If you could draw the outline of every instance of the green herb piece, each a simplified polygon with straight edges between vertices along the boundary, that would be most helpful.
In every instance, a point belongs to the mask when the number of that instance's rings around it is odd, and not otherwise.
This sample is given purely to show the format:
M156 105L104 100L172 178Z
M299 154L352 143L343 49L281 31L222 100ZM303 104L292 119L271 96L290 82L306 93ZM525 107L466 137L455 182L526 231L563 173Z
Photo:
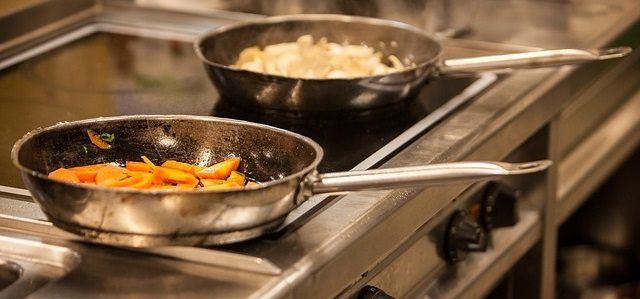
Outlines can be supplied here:
M114 141L115 137L115 135L114 134L104 133L100 135L100 137L101 139L107 142L111 142Z
M123 181L132 177L132 176L127 173L123 173L126 175L123 177L118 179L118 181Z
M82 146L83 148L84 154L88 154L88 148L86 146Z

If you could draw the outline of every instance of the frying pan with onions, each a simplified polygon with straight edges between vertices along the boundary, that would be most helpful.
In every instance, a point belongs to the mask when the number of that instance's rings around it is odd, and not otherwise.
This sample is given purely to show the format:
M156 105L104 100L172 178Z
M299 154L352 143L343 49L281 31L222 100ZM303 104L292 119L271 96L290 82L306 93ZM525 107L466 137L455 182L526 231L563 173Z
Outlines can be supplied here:
M269 17L260 20L220 27L203 35L194 45L195 52L204 64L210 79L223 97L243 107L302 112L318 112L371 109L395 103L414 96L424 84L440 76L519 68L535 68L580 63L623 57L632 50L628 47L622 47L606 49L561 49L512 54L444 60L440 58L442 47L440 43L422 30L400 22L372 18L340 15L321 15L305 14L297 15ZM393 56L414 64L399 71L382 75L335 79L311 79L295 78L250 71L233 66L243 49L255 46L262 48L269 45L295 41L299 36L310 35L316 39L324 37L330 42L369 46L382 53L383 57Z

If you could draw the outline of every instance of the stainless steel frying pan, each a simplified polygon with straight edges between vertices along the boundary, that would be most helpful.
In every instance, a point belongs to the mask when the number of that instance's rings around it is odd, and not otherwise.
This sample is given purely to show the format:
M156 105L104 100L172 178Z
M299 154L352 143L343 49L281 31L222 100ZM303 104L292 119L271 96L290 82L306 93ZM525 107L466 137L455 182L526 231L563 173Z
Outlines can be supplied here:
M209 76L223 98L245 107L305 112L317 112L370 109L391 104L414 96L426 82L439 76L518 68L535 68L579 63L623 57L632 50L628 46L601 50L577 49L563 49L470 58L441 60L441 44L423 31L409 25L393 21L362 17L338 15L293 15L271 17L256 21L222 27L205 34L194 44L195 52L204 63ZM403 71L385 75L344 79L309 79L291 78L248 71L229 66L236 61L243 48L295 41L298 37L308 33L317 38L324 37L333 42L368 45L381 52L386 57L392 53L402 60L406 59L415 62L416 66Z
M47 216L56 226L99 242L132 246L185 245L207 245L228 243L256 237L277 227L288 213L312 194L325 193L338 193L360 190L481 181L503 176L526 174L543 170L550 166L550 160L516 164L496 162L461 162L401 168L338 173L318 174L315 170L323 155L321 146L306 137L284 130L260 124L220 118L188 116L124 116L63 123L32 131L15 143L11 154L14 165L19 168L26 186ZM138 160L142 154L158 162L173 159L206 166L234 154L243 158L240 170L263 183L256 187L232 190L147 191L143 190L110 188L61 182L49 179L47 173L58 168L117 161ZM111 149L102 150L92 146L85 133L88 129L98 133L112 133L116 136Z

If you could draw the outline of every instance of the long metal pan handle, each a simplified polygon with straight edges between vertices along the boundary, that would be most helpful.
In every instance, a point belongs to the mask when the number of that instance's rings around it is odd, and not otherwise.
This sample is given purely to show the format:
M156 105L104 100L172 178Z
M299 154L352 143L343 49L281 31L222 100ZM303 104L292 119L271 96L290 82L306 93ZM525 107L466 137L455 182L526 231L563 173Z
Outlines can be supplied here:
M614 47L616 48L598 49L568 49L546 50L530 52L488 56L444 60L439 68L439 74L454 74L504 70L509 69L535 68L555 66L618 58L628 55L633 49L629 47Z
M474 182L490 180L498 177L533 173L545 170L553 163L549 160L541 160L532 162L520 163L492 162L460 162L436 164L421 166L346 172L339 172L315 175L309 177L310 182L310 194L330 193L334 194L352 191L378 189L389 189L413 186L429 186L465 182Z

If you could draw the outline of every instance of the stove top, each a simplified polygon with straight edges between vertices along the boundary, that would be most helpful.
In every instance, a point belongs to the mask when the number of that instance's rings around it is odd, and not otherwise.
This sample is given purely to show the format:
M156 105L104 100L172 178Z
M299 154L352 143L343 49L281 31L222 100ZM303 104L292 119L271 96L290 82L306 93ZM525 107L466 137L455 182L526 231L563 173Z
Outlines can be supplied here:
M319 166L321 172L350 170L401 134L460 93L477 78L464 78L437 80L428 85L416 98L394 105L373 110L325 114L302 115L270 111L253 111L233 105L229 100L220 98L208 80L203 67L193 52L191 43L179 41L105 32L94 32L0 71L0 126L3 130L0 139L0 165L0 185L24 189L19 173L11 164L9 153L14 142L27 132L37 127L53 125L58 122L105 116L140 114L175 114L208 115L240 119L264 123L301 133L317 141L325 149L325 158Z
M16 55L0 61L0 153L0 193L23 211L19 218L0 216L3 225L50 237L57 236L65 240L68 236L52 228L35 204L27 202L30 198L22 183L19 173L11 163L9 153L15 141L34 128L51 125L58 122L105 116L140 114L176 114L209 115L247 120L268 124L301 133L316 140L325 149L325 158L319 166L321 172L374 168L380 165L494 82L497 77L491 73L475 77L442 79L431 82L415 98L390 106L374 110L326 114L304 115L271 111L254 111L235 106L231 100L220 98L208 80L204 68L193 52L191 42L198 35L225 22L209 17L201 24L188 19L167 25L165 17L156 25L149 16L129 19L116 14L76 28ZM270 262L268 256L247 252L249 242L217 248L163 248L142 250L158 255L262 273L280 273L281 269ZM336 196L313 196L291 212L278 230L257 240L271 244L293 232L335 202ZM466 57L488 53L453 41L449 46L445 43L443 57Z

